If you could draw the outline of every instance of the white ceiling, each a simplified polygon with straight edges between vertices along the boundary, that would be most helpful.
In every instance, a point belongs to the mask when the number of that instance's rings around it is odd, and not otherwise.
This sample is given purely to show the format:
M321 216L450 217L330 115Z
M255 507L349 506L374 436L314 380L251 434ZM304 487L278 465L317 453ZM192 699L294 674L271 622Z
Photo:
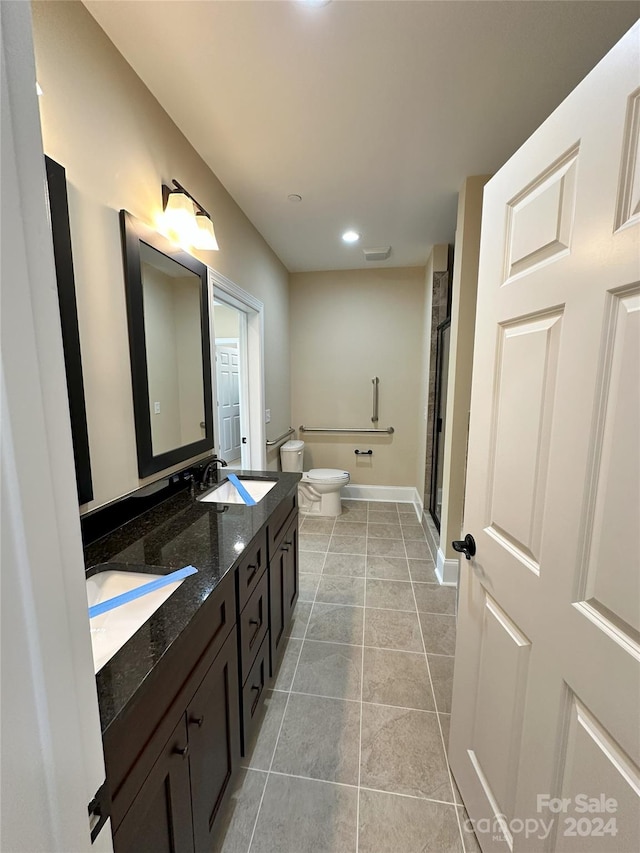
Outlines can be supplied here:
M465 176L496 171L638 18L637 2L494 0L336 0L321 8L309 8L297 0L146 0L142 2L84 0L88 9L290 271L423 265L433 244L454 240L457 193ZM361 249L392 245L389 261L365 263ZM348 226L363 234L359 245L346 246L339 237ZM302 194L302 204L287 201L288 193Z

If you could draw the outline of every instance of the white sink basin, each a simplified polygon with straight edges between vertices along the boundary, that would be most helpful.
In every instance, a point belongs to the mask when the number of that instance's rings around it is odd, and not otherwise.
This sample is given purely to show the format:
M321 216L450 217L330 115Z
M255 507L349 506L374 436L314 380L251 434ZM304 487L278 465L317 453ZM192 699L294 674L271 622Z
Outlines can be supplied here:
M90 619L91 638L94 662L94 672L97 673L151 616L159 606L171 596L184 580L183 578L150 593ZM119 595L130 591L159 578L164 575L114 570L107 570L94 575L86 579L88 605L91 607Z
M198 499L204 502L228 503L239 504L244 504L244 501L232 483L227 480L216 488ZM258 502L276 485L277 481L239 478L241 483L254 500Z

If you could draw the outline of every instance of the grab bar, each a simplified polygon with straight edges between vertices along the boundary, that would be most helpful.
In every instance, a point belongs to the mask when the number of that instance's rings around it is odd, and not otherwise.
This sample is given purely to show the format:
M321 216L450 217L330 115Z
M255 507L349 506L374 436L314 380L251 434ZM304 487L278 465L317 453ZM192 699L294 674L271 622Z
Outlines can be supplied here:
M373 387L373 414L371 420L376 425L378 421L379 393L379 379L377 376L372 379Z
M364 428L360 429L356 428L309 428L301 425L299 428L299 432L326 433L341 433L392 434L394 433L394 427L389 427L385 429L371 428Z
M270 447L274 446L282 441L295 432L294 428L290 427L288 431L287 431L277 438L272 440L267 440L265 446Z

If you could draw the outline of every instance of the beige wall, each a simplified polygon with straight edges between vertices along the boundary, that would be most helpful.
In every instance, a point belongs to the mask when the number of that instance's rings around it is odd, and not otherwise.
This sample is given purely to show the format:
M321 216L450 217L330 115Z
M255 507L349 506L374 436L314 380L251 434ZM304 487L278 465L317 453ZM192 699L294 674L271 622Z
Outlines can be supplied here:
M151 424L153 454L163 453L180 446L180 404L176 334L174 318L174 279L149 264L141 263L143 290L145 339L148 367L149 401ZM155 414L156 402L161 410Z
M205 437L205 431L201 424L205 421L204 402L202 351L201 336L199 332L201 325L201 290L199 286L194 286L194 278L175 279L173 296L179 399L180 433L180 446L187 445Z
M422 349L425 284L424 268L381 269L304 273L293 273L290 278L291 320L292 426L372 427L372 377L380 378L379 427L394 426L394 436L300 435L306 442L305 467L335 467L350 471L352 484L416 486L416 455L419 443L418 414L423 392ZM357 448L374 450L372 459L358 459L353 452Z
M239 313L237 309L221 304L214 305L214 322L216 339L223 338L239 338Z
M440 537L440 549L446 558L453 559L458 557L451 547L452 540L461 538L462 531L473 355L483 189L491 175L468 177L462 187L459 195L453 276L452 310L444 446L443 500Z
M177 178L212 212L221 251L199 253L200 258L265 303L265 405L271 409L274 432L286 430L290 418L288 277L286 269L79 1L33 3L35 49L38 80L44 93L40 103L45 152L67 169L70 215L95 500L84 509L96 507L139 487L135 442L121 246L118 213L122 207L153 226L161 212L161 185ZM276 465L277 454L269 455L270 468Z

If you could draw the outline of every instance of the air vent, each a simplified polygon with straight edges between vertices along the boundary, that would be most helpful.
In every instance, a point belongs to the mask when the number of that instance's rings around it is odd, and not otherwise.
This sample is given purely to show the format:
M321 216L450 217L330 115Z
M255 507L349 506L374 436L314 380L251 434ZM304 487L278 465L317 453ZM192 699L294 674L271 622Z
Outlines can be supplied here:
M391 246L381 247L377 248L365 249L363 251L366 261L381 261L389 258L391 251Z

